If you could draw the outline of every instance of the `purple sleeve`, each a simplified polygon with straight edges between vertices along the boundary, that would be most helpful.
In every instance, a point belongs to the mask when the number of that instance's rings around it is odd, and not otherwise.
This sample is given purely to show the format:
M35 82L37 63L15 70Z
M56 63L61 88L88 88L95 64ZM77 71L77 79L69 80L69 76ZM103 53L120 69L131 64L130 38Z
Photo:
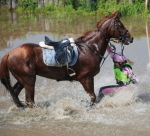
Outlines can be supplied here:
M114 54L110 46L107 46L107 51L111 57L112 59L114 55Z
M134 80L138 82L139 82L139 79L136 77L131 69L132 68L126 67L124 67L122 71L122 72L127 75L132 79L130 80Z

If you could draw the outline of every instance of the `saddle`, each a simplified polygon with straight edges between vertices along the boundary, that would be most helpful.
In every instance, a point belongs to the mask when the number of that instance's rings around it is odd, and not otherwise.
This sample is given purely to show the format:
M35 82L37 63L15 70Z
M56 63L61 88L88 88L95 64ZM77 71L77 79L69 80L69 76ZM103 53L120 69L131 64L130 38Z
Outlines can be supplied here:
M45 37L45 44L53 47L56 53L55 55L55 59L58 63L62 65L66 65L72 61L73 53L73 46L72 48L70 40L66 39L65 40L57 41L58 42L50 40L46 35Z

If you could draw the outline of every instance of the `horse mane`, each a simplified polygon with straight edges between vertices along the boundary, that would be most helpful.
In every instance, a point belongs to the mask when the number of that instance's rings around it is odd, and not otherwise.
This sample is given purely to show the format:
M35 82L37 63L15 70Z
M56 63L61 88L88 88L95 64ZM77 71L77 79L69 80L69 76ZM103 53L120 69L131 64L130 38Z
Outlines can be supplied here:
M106 20L114 17L114 18L118 17L118 13L113 13L111 14L106 16L98 22L97 23L97 28L106 21Z
M89 39L94 35L92 33L96 30L91 30L93 31L89 31L87 32L82 36L76 39L77 43L78 42L84 41ZM102 19L99 21L98 20L96 27L97 25L97 28L102 24L108 19L113 18L111 17L116 17L114 18L118 17L118 13L113 13L111 14L106 16Z
M93 31L89 31L87 32L82 36L76 39L77 41L78 42L79 42L90 39L93 35L91 34L96 30L91 30Z

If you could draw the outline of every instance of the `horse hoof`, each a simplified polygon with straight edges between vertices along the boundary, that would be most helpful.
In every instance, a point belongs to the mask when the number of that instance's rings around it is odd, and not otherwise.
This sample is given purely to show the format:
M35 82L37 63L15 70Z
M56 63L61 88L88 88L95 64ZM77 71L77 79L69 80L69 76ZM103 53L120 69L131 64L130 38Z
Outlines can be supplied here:
M27 106L26 107L30 108L34 108L35 106L36 105L32 102L25 102Z
M16 106L19 108L25 108L27 106L21 103L16 103Z

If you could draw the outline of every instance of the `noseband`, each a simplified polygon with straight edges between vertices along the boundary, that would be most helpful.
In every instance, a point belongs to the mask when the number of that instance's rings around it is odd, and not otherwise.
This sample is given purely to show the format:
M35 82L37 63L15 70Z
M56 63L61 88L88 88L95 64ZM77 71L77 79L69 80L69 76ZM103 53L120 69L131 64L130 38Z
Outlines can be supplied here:
M117 24L115 19L113 18L110 20L113 22L115 27L118 31L120 35L120 37L118 39L119 42L124 42L125 38L126 33L127 35L128 30L126 30L123 32L121 31L121 27Z

